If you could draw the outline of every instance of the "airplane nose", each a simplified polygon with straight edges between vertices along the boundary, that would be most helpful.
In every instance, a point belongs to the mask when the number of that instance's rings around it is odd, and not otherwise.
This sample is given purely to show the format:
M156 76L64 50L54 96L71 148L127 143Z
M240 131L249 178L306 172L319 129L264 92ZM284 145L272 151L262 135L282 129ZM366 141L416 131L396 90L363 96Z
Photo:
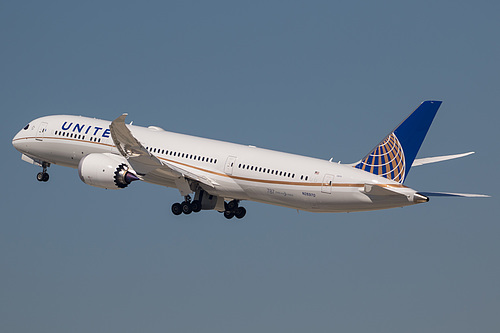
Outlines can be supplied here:
M22 152L23 148L26 148L26 140L29 135L30 124L31 125L33 124L31 123L27 125L22 129L18 132L16 134L12 140L12 144L18 151Z
M16 150L17 149L18 151L22 151L21 150L23 146L23 136L21 135L21 131L17 133L12 140L12 144Z
M12 140L12 144L14 147L14 148L18 149L20 144L19 141L19 137L18 139L19 134L20 133L16 134Z

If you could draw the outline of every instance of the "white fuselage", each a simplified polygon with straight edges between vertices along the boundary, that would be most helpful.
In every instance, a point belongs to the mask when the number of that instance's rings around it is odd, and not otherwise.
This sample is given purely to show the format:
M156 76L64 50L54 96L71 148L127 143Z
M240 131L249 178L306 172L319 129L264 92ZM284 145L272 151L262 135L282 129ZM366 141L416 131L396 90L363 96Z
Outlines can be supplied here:
M416 191L396 182L355 168L351 166L303 156L169 132L156 127L144 127L127 125L134 136L153 155L163 162L167 162L212 180L216 185L210 190L210 194L229 199L248 200L316 212L343 212L372 210L399 207L415 204L414 197ZM39 118L31 122L27 128L20 131L13 139L13 144L17 150L37 161L76 168L82 158L92 153L111 153L121 156L114 144L109 129L110 121L70 115L58 115ZM367 194L366 184L376 184L384 187L396 189L405 195L393 196L382 195L376 196ZM149 182L171 187L176 187L174 180L170 182L149 180Z

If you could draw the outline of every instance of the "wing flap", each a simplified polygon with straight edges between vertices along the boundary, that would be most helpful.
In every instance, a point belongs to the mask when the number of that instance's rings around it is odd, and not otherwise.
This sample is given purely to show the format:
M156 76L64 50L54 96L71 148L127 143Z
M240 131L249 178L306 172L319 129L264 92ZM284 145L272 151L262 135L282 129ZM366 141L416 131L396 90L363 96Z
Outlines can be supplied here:
M209 178L202 175L198 175L185 169L179 167L172 164L173 163L164 162L165 165L170 169L176 172L182 176L197 181L213 188L219 184L213 180Z

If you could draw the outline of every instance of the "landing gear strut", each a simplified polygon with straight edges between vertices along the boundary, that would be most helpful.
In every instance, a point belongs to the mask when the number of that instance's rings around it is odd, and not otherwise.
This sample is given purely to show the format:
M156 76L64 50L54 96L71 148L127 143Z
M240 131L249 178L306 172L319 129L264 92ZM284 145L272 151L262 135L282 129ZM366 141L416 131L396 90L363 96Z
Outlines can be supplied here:
M42 166L43 170L37 174L37 180L41 182L47 182L49 179L49 174L47 173L47 169L50 165L50 163L44 162L42 162Z

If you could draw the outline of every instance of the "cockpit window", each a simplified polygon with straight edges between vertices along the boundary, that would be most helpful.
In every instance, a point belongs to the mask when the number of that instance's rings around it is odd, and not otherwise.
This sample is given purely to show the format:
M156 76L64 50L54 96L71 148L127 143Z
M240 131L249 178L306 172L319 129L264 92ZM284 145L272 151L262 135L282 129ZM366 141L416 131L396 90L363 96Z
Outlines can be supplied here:
M22 129L27 130L28 130L29 126L29 124L27 125Z

